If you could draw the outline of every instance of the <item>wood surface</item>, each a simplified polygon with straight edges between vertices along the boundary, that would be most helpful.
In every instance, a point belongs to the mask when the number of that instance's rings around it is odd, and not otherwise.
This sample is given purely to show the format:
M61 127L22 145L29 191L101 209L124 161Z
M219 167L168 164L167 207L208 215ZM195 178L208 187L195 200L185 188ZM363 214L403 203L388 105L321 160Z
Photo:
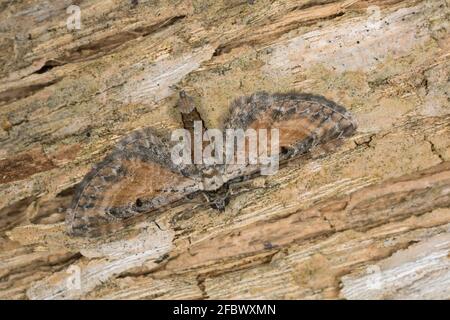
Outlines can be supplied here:
M0 0L0 299L409 299L450 299L450 2L446 0L388 0L384 1L332 0L269 1L219 0L163 1L73 0L81 9L81 30L68 30L66 25L68 1ZM102 159L122 137L138 128L152 127L162 134L181 126L181 119L175 108L179 88L185 89L198 102L198 108L209 127L221 127L232 99L261 90L272 92L296 91L318 94L345 106L359 122L357 133L337 147L317 150L281 169L276 175L256 178L238 186L224 213L193 203L179 205L147 219L104 238L89 239L69 237L65 231L64 218L75 187L94 164ZM80 270L80 288L67 285L72 270Z

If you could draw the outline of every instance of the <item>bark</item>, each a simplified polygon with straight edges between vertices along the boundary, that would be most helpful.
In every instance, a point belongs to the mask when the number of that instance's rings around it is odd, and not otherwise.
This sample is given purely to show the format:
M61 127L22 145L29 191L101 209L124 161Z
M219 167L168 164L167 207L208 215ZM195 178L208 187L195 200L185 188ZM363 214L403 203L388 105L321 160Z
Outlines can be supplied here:
M122 1L79 0L82 29L69 31L66 26L68 1L0 1L0 299L78 298L169 299L263 298L267 299L450 298L450 69L449 0L405 1L312 0L292 1ZM65 233L64 218L76 185L95 163L103 158L125 134L148 125L163 134L181 126L181 119L175 109L178 88L183 88L194 96L208 127L220 127L234 98L261 90L280 92L294 90L322 95L347 107L359 123L357 134L337 148L318 151L294 161L273 176L256 178L236 187L236 194L223 214L191 202L173 207L153 218L98 239L72 238ZM75 288L67 283L80 270L81 286Z

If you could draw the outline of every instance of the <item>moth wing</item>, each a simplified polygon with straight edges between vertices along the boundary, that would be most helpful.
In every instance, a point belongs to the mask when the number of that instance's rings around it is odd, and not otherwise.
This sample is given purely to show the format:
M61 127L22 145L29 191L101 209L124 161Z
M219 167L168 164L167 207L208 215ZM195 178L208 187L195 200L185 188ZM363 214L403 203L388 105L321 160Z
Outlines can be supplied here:
M274 94L269 94L265 92L259 92L250 96L242 97L235 100L230 107L230 115L225 124L225 129L241 129L245 131L249 129L255 130L266 129L268 133L268 148L270 152L270 129L278 129L279 137L279 160L283 161L308 152L316 145L325 144L333 140L352 135L357 127L356 122L350 113L343 107L323 97L314 95L298 93ZM246 162L237 164L226 164L225 175L230 179L243 174L248 174L260 170L260 165L252 165L248 163L248 149L246 146ZM261 155L260 148L257 155Z
M87 174L79 185L72 203L71 209L66 219L69 234L79 236L97 236L115 229L135 218L147 212L162 208L167 205L182 199L186 196L198 190L198 178L199 174L194 165L175 166L171 160L169 144L164 142L148 129L133 133L118 144L117 148Z

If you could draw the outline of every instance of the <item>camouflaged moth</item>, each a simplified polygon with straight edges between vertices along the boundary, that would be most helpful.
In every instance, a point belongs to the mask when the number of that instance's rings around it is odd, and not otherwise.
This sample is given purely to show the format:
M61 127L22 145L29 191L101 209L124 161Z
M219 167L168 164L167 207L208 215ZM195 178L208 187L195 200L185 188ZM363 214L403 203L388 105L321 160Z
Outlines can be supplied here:
M229 187L232 183L260 173L262 168L261 164L253 163L247 159L244 163L202 164L191 161L173 163L171 155L176 142L167 137L160 137L150 127L135 131L123 139L116 148L91 170L79 184L66 220L69 233L76 236L97 236L110 231L138 216L160 210L177 202L186 201L197 193L204 193L209 205L218 210L223 210L229 201ZM230 113L223 126L223 130L232 129L247 131L247 129L264 130L278 129L279 135L276 156L282 163L309 152L313 147L338 139L352 135L356 128L356 124L351 114L343 107L320 96L292 92L271 94L264 92L258 92L252 95L236 99L230 106ZM202 132L207 130L192 98L182 91L177 108L181 113L184 129L192 134L192 144L195 127L199 125ZM200 149L206 148L203 140ZM245 151L249 151L247 145Z

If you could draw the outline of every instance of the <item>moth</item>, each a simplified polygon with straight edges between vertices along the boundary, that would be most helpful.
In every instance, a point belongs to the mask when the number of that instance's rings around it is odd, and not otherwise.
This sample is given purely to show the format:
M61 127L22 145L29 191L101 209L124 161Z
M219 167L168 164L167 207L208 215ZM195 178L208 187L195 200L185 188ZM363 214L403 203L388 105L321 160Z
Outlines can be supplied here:
M75 236L99 236L119 228L136 217L162 210L178 202L187 201L197 194L203 194L208 204L215 209L224 210L229 200L229 187L234 183L262 173L263 165L244 157L244 162L237 162L237 153L235 149L226 158L231 161L223 163L197 163L193 161L173 161L173 149L180 143L167 136L159 136L150 127L133 132L118 143L114 150L99 163L83 178L76 191L66 219L69 234ZM281 163L285 163L296 157L307 153L316 146L352 135L357 127L355 120L345 108L321 96L294 92L272 94L265 92L257 92L251 95L238 98L231 104L229 114L223 125L223 132L248 132L252 130L266 133L270 131L273 140L272 132L277 132L277 143L275 147L271 146L271 156ZM195 105L193 98L181 91L177 106L182 118L184 130L189 133L189 138L185 145L188 156L194 158L193 146L195 130L207 133L205 123ZM244 152L250 153L249 141L245 140ZM203 139L199 151L207 150Z

